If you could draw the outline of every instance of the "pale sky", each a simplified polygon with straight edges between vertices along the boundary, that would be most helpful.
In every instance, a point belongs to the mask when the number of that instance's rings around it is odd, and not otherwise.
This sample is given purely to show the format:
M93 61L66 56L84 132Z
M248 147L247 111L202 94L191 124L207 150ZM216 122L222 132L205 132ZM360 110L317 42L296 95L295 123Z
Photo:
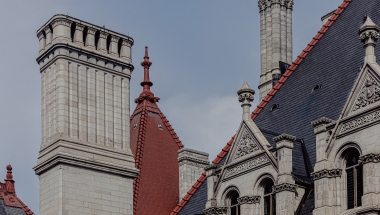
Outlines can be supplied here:
M141 0L17 0L1 0L0 24L2 28L0 36L0 110L0 179L6 175L6 165L12 163L17 194L25 204L29 206L35 214L39 214L39 192L38 178L32 169L36 163L41 140L41 107L39 67L36 62L39 44L35 32L55 14L67 14L74 17L133 37L135 41L132 55L135 68L131 81L131 112L135 107L133 100L140 94L143 71L139 64L143 59L144 46L149 46L150 59L153 63L151 70L152 90L161 100L158 105L170 121L178 135L186 147L209 152L211 162L238 129L242 111L235 92L240 88L245 80L258 92L257 86L259 81L260 67L259 11L256 0ZM296 58L316 34L322 25L320 17L338 8L344 0L295 0L293 19L294 58ZM258 93L256 93L252 109L258 105Z

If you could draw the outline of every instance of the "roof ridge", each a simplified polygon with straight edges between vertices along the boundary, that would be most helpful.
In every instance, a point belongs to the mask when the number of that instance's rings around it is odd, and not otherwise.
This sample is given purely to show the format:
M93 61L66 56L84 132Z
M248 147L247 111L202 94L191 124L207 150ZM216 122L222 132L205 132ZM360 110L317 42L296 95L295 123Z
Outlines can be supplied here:
M144 146L144 142L145 138L147 117L146 118L147 113L146 106L146 100L144 100L143 107L142 107L140 120L138 134L138 140L136 146L135 163L135 167L140 170L142 165L142 159ZM136 212L137 205L138 189L139 191L140 177L141 171L140 171L137 178L134 181L134 204L133 202L134 208L134 215Z
M283 75L277 83L251 114L251 119L254 120L258 115L274 96L277 92L283 85L290 76L300 64L303 60L319 41L336 20L352 1L353 0L344 0L343 2L333 14L329 20L324 24L317 34L297 58ZM196 186L199 181L203 179L202 183L207 179L202 177L205 171L192 188L175 208L170 215L177 215L190 199L196 191L200 186ZM231 148L233 140L235 135L227 144L217 156L212 163L218 164Z

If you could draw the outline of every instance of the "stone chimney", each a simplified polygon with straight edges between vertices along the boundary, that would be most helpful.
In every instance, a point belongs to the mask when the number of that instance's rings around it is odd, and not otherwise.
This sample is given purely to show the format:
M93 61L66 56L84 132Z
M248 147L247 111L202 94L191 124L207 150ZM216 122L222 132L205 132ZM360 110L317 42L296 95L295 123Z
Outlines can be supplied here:
M260 9L260 17L261 23L260 27L261 33L261 71L259 88L260 92L260 99L261 101L273 87L273 79L278 79L282 76L280 69L280 61L291 65L293 56L292 48L292 13L294 0L259 0L258 5Z
M202 174L204 172L204 168L210 164L208 159L209 155L208 153L198 151L192 149L184 148L178 151L179 176L180 199L182 199Z

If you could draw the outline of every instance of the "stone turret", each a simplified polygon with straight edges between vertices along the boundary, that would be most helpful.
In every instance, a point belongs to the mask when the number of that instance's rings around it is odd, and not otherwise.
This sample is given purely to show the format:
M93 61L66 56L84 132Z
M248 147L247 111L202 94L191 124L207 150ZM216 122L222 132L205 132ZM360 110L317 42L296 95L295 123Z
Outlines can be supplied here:
M249 86L247 82L244 82L243 86L237 91L239 103L240 102L242 103L241 107L243 108L243 116L242 114L243 120L249 120L250 118L250 110L251 104L249 103L253 102L254 98L255 91Z
M376 43L379 38L379 33L380 27L375 24L371 19L371 18L367 16L366 19L365 23L361 26L359 32L360 36L360 40L364 43L364 46L366 53L365 61L375 63L376 61L375 51Z
M293 54L292 35L292 13L294 0L259 0L258 3L260 10L260 17L261 23L260 27L261 33L261 71L259 88L260 92L260 100L265 97L267 93L268 93L281 77L283 71L280 68L280 62L284 65L292 63Z
M37 61L40 67L42 90L42 141L37 164L34 169L40 180L40 215L55 214L93 214L97 213L106 214L116 211L126 215L133 214L133 182L139 171L135 167L135 161L130 148L130 83L131 73L134 69L131 59L132 38L74 18L63 15L55 15L37 31L39 42L39 55ZM78 191L73 193L73 188Z

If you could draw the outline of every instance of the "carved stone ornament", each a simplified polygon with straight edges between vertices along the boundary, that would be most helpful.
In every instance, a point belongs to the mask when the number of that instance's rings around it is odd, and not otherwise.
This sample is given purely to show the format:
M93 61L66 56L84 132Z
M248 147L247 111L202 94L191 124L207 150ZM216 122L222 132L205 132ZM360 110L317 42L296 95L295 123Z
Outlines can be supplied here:
M358 98L353 109L353 111L355 111L374 103L380 101L380 87L379 83L373 78L374 77L368 76L364 86L362 90L361 90Z
M88 27L87 35L88 34L95 35L97 29L90 27Z
M294 0L288 0L287 7L287 8L292 10L294 5Z
M239 95L238 98L239 102L244 102L246 100L252 102L254 99L254 97L252 93L243 93Z
M100 38L105 39L107 38L108 34L107 32L101 31L100 32Z
M48 34L52 32L50 27L48 26L44 28L45 34Z
M111 40L112 42L116 42L117 43L119 41L120 37L113 35L111 35Z
M260 10L260 11L265 10L266 6L266 0L259 0L258 2L258 6Z
M266 155L264 155L254 159L244 162L238 165L227 169L225 175L226 178L231 176L236 175L259 166L261 165L269 162L269 160Z
M364 155L359 158L359 162L360 164L373 163L379 163L380 161L380 154L367 154L369 155Z
M357 128L362 127L373 122L378 121L380 120L380 111L376 111L376 112L371 113L357 119L355 119L353 120L343 124L341 132L342 133L349 131L350 131Z
M145 100L152 102L152 103L157 102L161 99L160 98L152 96L153 95L147 94L143 94L141 95L137 98L135 99L135 103L138 103L136 104L143 102Z
M237 200L240 205L245 204L253 204L260 203L261 197L262 196L244 196L246 197L241 197L237 199Z
M73 22L70 20L62 18L58 18L60 19L56 19L50 24L54 27L53 28L59 25L63 25L69 27L70 27Z
M222 214L227 214L227 207L211 207L213 208L204 209L203 211L205 215L209 215Z
M313 179L314 180L318 180L324 178L332 178L341 177L342 173L342 170L340 169L335 169L331 170L323 170L316 172L312 173L311 175Z
M361 41L366 43L368 40L372 39L373 41L377 41L379 37L380 36L378 31L374 30L368 30L366 31L361 33L359 38L360 38Z
M83 31L85 27L85 25L78 23L76 25L76 30L78 30Z
M43 31L42 31L38 33L37 36L39 40L43 39L44 37Z
M259 150L259 148L255 142L254 141L252 137L248 132L249 131L245 130L244 129L243 134L237 145L237 148L234 155L233 159L236 159Z
M277 193L285 191L297 192L296 191L297 186L293 184L285 183L284 184L276 185L278 186L273 186L273 193Z
M133 41L124 39L122 41L122 45L125 46L131 47L131 46L133 43Z

